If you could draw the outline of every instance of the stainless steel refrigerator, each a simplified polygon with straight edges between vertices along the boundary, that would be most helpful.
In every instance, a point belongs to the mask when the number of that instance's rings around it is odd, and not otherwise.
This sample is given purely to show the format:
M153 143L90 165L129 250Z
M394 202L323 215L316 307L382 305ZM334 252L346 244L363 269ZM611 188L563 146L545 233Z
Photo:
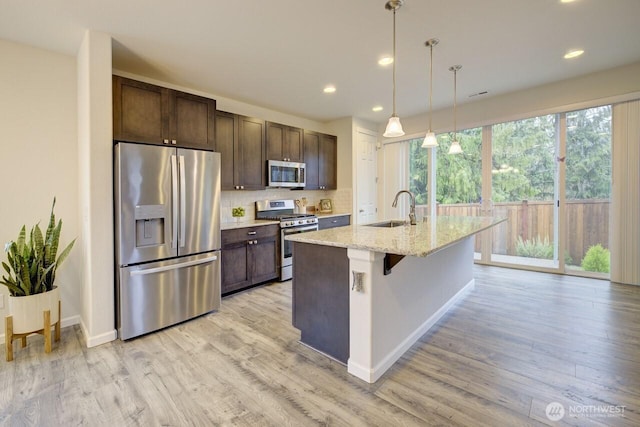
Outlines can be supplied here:
M181 322L219 308L221 295L220 284L220 154L215 152L119 142L115 145L114 174L116 260L116 318L119 337L125 340Z

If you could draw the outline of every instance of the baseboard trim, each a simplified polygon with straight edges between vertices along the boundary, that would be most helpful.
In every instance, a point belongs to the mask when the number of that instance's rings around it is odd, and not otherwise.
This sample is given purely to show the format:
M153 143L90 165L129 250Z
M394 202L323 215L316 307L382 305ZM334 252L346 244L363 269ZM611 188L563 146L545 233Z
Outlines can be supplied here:
M84 322L79 322L86 342L87 348L91 348L100 345L113 341L117 339L117 332L115 329L111 330L99 335L94 336L90 336Z

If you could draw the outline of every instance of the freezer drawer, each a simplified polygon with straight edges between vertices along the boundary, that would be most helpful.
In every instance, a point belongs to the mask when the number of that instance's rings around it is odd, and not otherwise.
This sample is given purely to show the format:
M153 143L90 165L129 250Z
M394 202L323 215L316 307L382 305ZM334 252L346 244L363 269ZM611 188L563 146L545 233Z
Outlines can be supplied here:
M220 286L220 251L205 254L178 258L170 260L120 268L116 289L118 305L117 310L118 327L119 338L125 340L181 322L219 308L221 295Z

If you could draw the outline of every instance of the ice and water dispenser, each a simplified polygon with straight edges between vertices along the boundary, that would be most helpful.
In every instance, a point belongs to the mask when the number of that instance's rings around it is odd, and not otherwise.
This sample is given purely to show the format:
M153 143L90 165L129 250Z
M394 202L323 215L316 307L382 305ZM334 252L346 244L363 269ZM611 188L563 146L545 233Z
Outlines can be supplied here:
M135 207L136 235L136 247L142 247L158 245L163 245L165 242L165 224L167 224L164 205L139 205Z

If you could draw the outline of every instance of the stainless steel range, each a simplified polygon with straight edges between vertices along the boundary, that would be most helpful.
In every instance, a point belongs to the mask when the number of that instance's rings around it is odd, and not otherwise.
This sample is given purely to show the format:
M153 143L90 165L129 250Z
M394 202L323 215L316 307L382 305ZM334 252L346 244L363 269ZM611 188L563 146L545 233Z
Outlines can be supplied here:
M296 213L294 200L263 200L261 201L256 201L256 219L267 219L280 221L281 235L281 257L280 261L281 268L280 281L292 279L292 244L284 239L289 235L319 230L318 229L318 219L314 214Z

